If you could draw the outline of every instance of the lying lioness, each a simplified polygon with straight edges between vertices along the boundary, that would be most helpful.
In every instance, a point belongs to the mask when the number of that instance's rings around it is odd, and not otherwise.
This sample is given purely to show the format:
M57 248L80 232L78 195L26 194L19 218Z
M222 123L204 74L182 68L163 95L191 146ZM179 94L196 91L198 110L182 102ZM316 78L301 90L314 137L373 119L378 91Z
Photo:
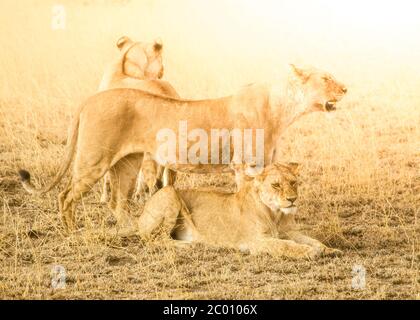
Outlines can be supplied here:
M298 166L294 163L271 165L265 168L264 172L253 179L246 179L240 191L235 194L228 194L188 190L176 190L170 185L160 190L147 202L139 220L139 234L145 238L158 235L171 236L178 240L202 242L217 245L233 247L253 253L264 252L278 256L286 256L294 258L313 258L322 254L335 254L341 251L329 248L317 240L304 235L299 232L295 221L297 193L297 176Z
M59 204L64 222L68 229L74 229L76 204L108 170L121 160L131 165L122 166L111 171L116 180L120 182L118 199L127 199L127 183L133 171L126 168L139 167L137 154L150 153L156 161L161 160L158 156L162 142L158 138L163 130L175 137L179 136L181 122L187 122L190 130L208 133L213 129L225 128L228 133L234 130L241 132L257 128L265 133L262 143L264 167L272 163L276 144L284 130L303 115L311 112L335 110L335 105L345 94L346 88L329 74L313 69L305 70L294 68L295 78L292 82L273 85L249 85L234 95L222 98L192 101L175 99L151 94L143 91L132 89L114 89L99 93L89 98L81 107L72 124L68 141L66 158L52 183L40 189L36 189L30 182L30 174L24 170L19 171L24 188L32 193L41 194L49 191L59 182L68 170L73 159L75 159L70 182L59 197ZM223 172L231 172L230 162L212 163L212 151L206 155L206 162L186 162L160 163L172 169L194 173ZM218 154L223 154L223 150L229 150L231 160L234 149L228 138L216 145ZM127 220L123 206L116 205L117 220L122 221ZM172 144L177 159L181 158L180 151ZM188 148L194 144L190 139Z
M163 77L164 69L162 61L162 55L163 45L159 38L152 43L136 42L132 41L129 37L123 36L117 40L116 46L120 50L120 54L118 58L106 68L99 87L99 91L102 91L114 88L133 88L142 90L156 94L166 95L174 98L179 98L179 96L173 87L167 81L159 80ZM161 176L162 169L160 169L150 155L145 154L141 162L142 166L137 184L135 193L137 197L143 196L146 190L152 195L157 188L157 183ZM120 181L111 181L111 176L107 173L104 178L100 202L105 203L109 201L108 188L112 191ZM118 201L123 202L127 199L115 199L119 195L112 192L110 206L114 210ZM138 171L138 168L133 168L132 165L123 161L115 164L116 168L129 166L126 170ZM128 187L130 194L135 184L132 181ZM142 157L142 153L137 156ZM109 188L114 184L114 188ZM135 175L133 172L132 179Z

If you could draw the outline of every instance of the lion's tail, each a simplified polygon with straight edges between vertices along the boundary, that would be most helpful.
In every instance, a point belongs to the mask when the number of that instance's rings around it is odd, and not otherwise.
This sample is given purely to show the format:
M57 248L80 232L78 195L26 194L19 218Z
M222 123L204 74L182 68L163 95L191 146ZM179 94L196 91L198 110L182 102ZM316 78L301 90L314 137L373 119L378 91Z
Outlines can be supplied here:
M31 182L31 176L29 172L22 169L18 171L21 181L22 185L26 191L32 194L41 195L48 192L58 184L61 180L69 168L74 156L75 151L78 138L79 118L80 118L78 113L74 119L70 130L68 136L66 149L66 156L65 160L61 166L53 181L48 185L44 187L40 188L36 188Z

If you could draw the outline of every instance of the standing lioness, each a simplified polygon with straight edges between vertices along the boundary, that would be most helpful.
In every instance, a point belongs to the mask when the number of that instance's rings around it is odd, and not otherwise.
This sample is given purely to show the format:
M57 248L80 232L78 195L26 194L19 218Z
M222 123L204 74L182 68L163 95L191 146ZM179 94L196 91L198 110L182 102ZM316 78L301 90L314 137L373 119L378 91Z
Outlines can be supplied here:
M99 87L99 91L102 91L114 88L131 88L138 89L153 93L179 98L179 96L173 87L166 81L161 80L164 73L164 69L162 61L162 55L163 45L159 38L152 43L140 42L134 42L128 36L123 36L115 43L120 52L119 57L106 68ZM144 184L146 184L150 194L155 190L159 171L156 164L151 158L149 154L139 154L135 162L121 161L115 165L116 170L120 170L133 171L129 179L134 180L139 168L133 166L134 162L142 166L141 177L138 181L136 194L146 189ZM122 183L130 185L129 190L135 185L133 181L129 183L126 181L111 181L112 176L107 173L104 177L103 185L101 195L101 202L105 203L109 201L108 191L108 187ZM110 206L113 210L118 202L123 202L128 199L116 199L117 194L112 193ZM120 167L125 169L118 169Z
M41 194L49 191L60 181L70 166L71 162L75 159L71 180L66 189L59 195L59 203L65 225L70 229L75 228L74 212L78 201L107 171L119 161L126 157L127 161L135 160L135 154L149 152L156 159L161 143L157 138L162 129L178 137L180 123L187 121L189 129L209 132L214 128L223 128L231 132L235 129L241 131L251 128L258 128L264 132L263 151L264 165L269 165L272 161L276 143L285 129L303 115L311 112L334 110L336 102L340 100L346 92L346 88L328 74L314 69L304 70L295 68L296 79L291 83L272 85L249 85L234 95L217 99L199 100L180 100L132 89L114 89L99 93L90 98L81 106L79 115L74 119L71 130L71 138L68 142L66 159L53 182L44 188L36 189L30 184L30 174L26 171L20 172L23 185L29 192ZM228 163L211 164L211 154L208 152L208 163L166 163L171 169L199 173L231 171ZM233 148L228 138L218 146L219 154L226 149L233 153ZM127 178L127 171L114 170L114 174L120 182ZM180 159L179 150L175 150L177 159ZM125 193L127 189L121 188L118 192ZM121 220L122 216L116 217Z
M171 235L178 240L203 242L216 245L227 246L249 251L253 253L265 252L277 256L286 256L294 258L313 258L322 254L339 253L339 250L329 248L317 240L304 235L299 232L295 220L295 215L297 211L296 202L298 198L297 181L298 164L292 163L282 164L278 163L265 168L264 172L253 179L246 179L240 191L235 194L228 194L189 190L175 190L171 185L160 190L147 202L139 220L138 231L141 236L146 238L157 234L165 236Z

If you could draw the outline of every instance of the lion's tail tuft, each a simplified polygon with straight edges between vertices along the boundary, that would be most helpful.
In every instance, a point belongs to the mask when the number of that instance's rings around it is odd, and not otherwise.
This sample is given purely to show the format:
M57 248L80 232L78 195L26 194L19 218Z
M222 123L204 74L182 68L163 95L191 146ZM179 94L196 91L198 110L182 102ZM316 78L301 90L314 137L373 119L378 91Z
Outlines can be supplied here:
M31 177L30 173L27 170L21 169L18 172L22 185L26 191L32 194L37 193L38 190L35 187L31 182Z
M30 182L31 177L30 173L27 170L21 169L18 172L18 173L20 177L20 179L22 183L29 182Z

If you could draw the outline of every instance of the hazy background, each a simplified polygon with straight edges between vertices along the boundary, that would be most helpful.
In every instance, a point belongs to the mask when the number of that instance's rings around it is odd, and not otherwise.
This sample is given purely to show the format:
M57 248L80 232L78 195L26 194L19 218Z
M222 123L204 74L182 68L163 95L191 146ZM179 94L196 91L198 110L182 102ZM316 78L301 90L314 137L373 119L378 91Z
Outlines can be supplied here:
M185 96L209 96L228 93L246 83L272 79L286 72L288 62L314 65L328 70L347 83L350 88L371 85L370 91L379 89L384 86L386 81L393 81L396 86L405 85L403 95L418 85L420 70L420 42L419 38L420 19L416 19L420 6L416 1L360 1L320 1L232 0L223 1L157 0L119 1L105 0L39 1L25 0L15 1L3 0L0 5L1 15L0 43L3 50L0 63L3 71L5 66L19 74L20 81L26 82L40 74L49 79L72 86L87 93L93 90L100 77L105 64L116 52L114 42L123 34L139 40L151 40L159 36L163 41L165 50L166 78ZM55 3L65 5L67 13L66 30L51 30L52 7ZM0 90L8 92L7 81L1 78L7 85L2 85Z
M71 298L275 298L419 298L420 132L420 4L416 1L343 1L159 0L155 1L69 0L60 2L44 0L0 0L0 297ZM106 224L111 211L98 204L98 193L92 192L78 214L85 230L78 236L63 237L56 199L59 187L41 198L24 193L17 179L16 170L23 167L32 172L37 185L50 181L62 160L67 127L73 112L81 102L96 91L105 66L117 55L116 40L126 34L137 41L151 41L159 36L164 44L165 79L170 81L182 97L191 98L215 97L230 94L249 82L284 80L289 71L288 63L311 65L329 71L350 89L333 114L315 113L302 118L285 132L281 152L284 160L301 162L298 220L308 227L309 234L329 245L344 251L343 258L300 263L266 257L257 257L207 248L173 249L114 236ZM50 266L52 262L65 265L71 280L65 292L50 292ZM356 264L365 265L368 274L366 291L350 290L352 267ZM64 4L67 15L65 30L51 30L52 5ZM219 182L205 176L185 177L179 180L187 187L203 184L215 187Z

